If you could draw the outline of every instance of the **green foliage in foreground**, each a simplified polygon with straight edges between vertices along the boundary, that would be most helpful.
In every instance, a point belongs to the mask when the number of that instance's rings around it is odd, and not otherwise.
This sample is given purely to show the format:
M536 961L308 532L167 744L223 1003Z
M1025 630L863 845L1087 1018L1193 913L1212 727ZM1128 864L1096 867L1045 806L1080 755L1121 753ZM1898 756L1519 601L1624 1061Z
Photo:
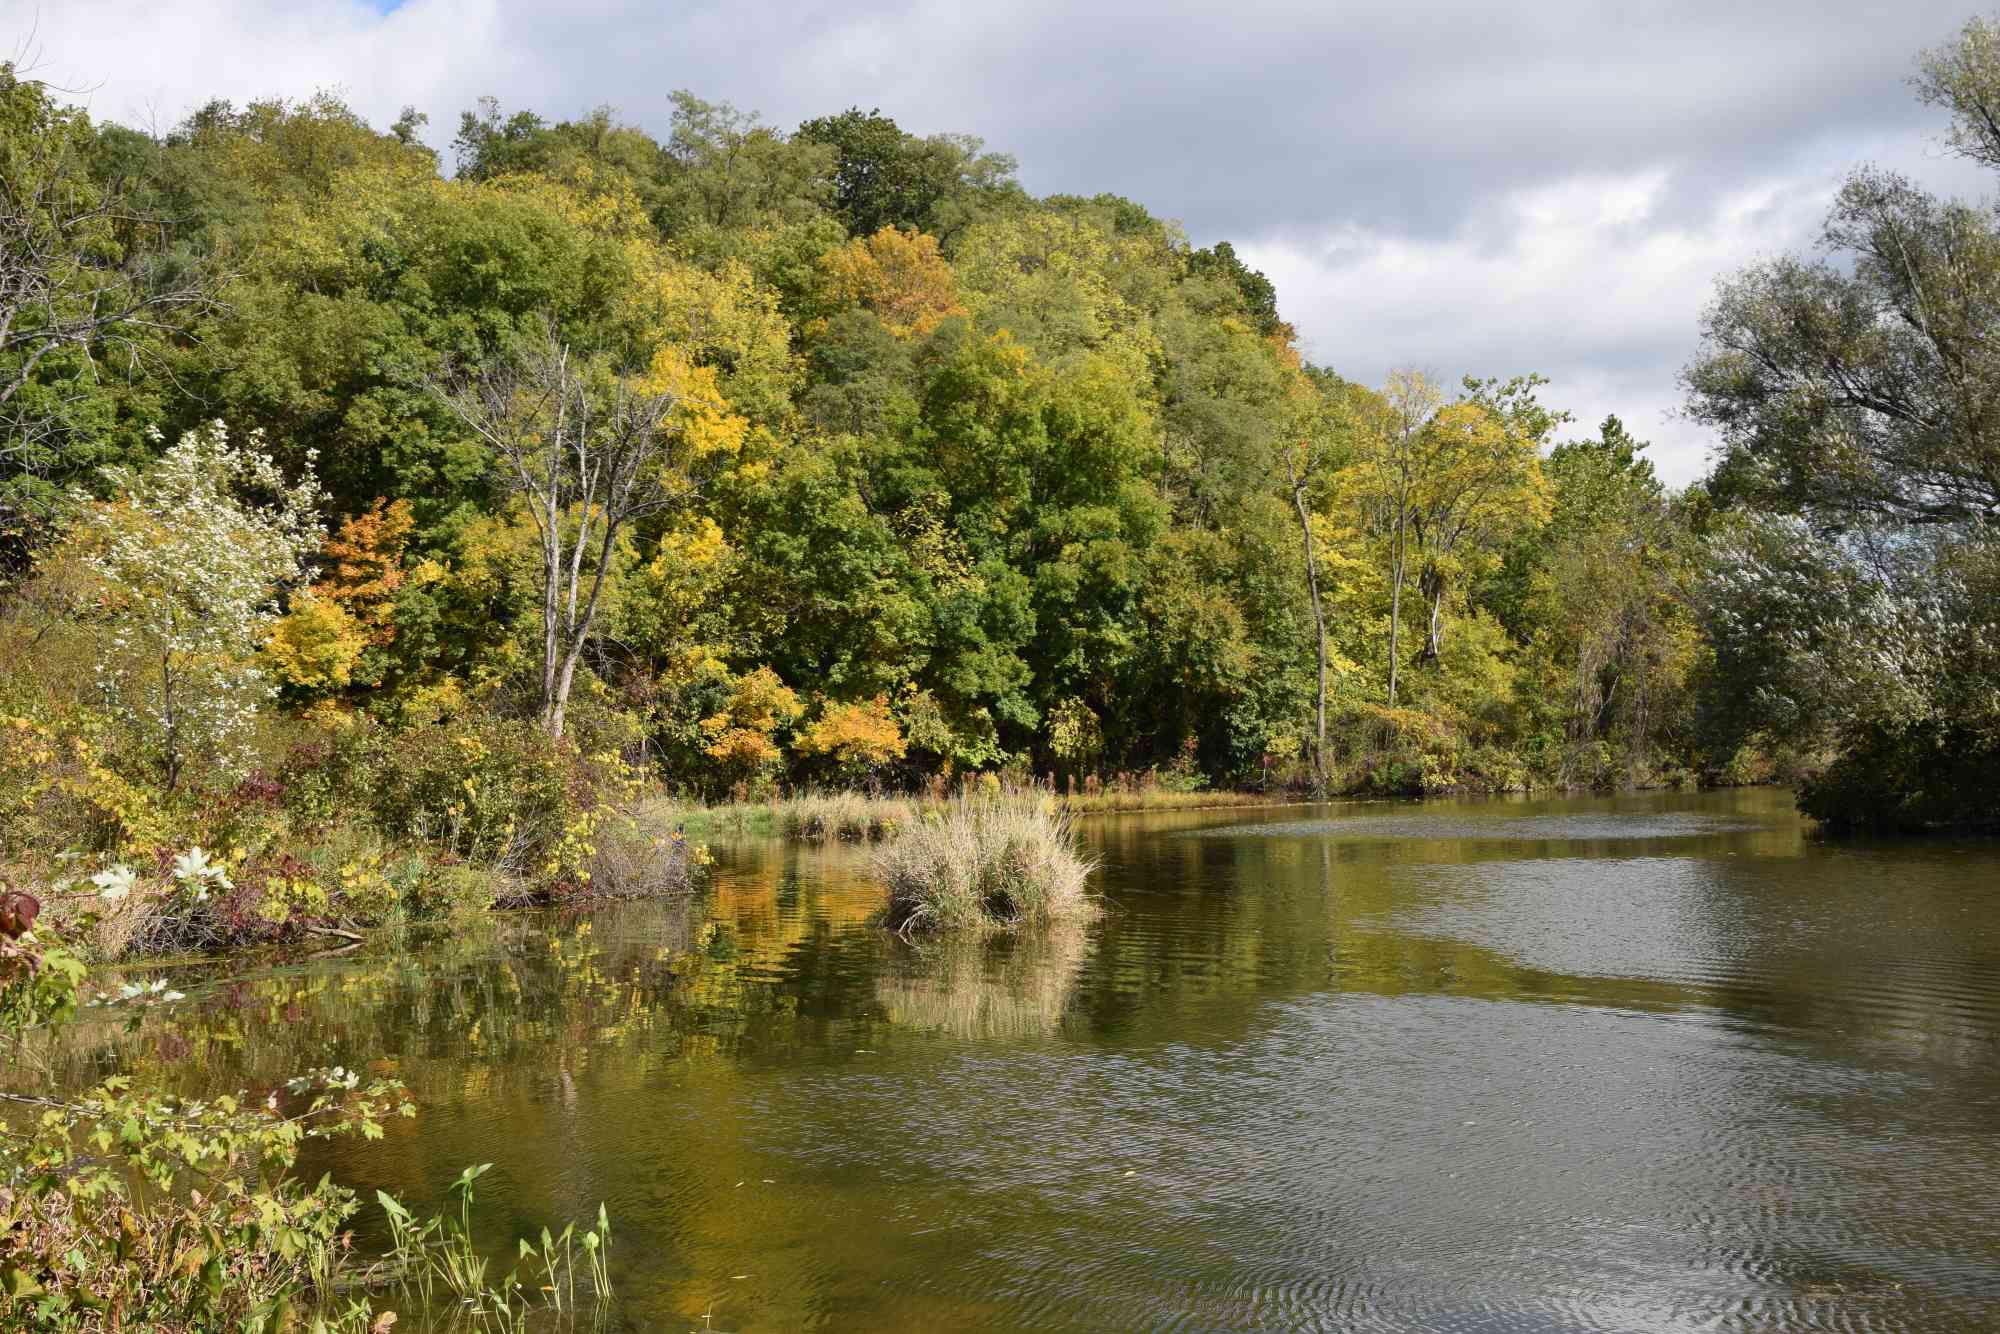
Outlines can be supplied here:
M568 1319L578 1310L579 1273L594 1304L609 1299L609 1224L601 1208L596 1226L523 1241L505 1269L479 1255L471 1244L472 1183L485 1168L469 1168L457 1182L458 1211L421 1221L392 1197L379 1196L396 1242L390 1255L371 1262L350 1253L347 1225L359 1208L353 1192L325 1178L310 1183L294 1172L299 1149L309 1140L339 1136L381 1139L393 1119L415 1115L399 1081L334 1068L306 1071L255 1097L248 1092L195 1100L163 1093L119 1075L80 1095L25 1091L15 1077L0 1098L0 1327L79 1332L141 1329L169 1334L385 1331L396 1322L395 1307L449 1310L459 1329L516 1331L540 1310ZM0 939L0 1001L14 1076L32 1071L34 1028L72 1016L80 1003L140 1010L182 999L161 984L82 998L84 972L70 946L33 929Z

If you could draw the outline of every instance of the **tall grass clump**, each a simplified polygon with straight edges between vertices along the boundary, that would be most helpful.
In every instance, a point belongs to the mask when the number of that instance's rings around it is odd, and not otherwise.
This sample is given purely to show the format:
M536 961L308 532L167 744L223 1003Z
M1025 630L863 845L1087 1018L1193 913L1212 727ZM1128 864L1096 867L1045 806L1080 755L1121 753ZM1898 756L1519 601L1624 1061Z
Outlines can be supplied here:
M850 790L830 792L810 792L788 799L781 808L781 829L786 838L801 842L862 841L892 837L916 822L918 807L904 799L875 797Z
M1069 814L1041 800L1018 797L988 798L964 797L931 812L876 852L875 866L888 887L887 925L899 931L978 931L1079 920L1094 915L1098 907L1086 889L1093 863L1079 852Z

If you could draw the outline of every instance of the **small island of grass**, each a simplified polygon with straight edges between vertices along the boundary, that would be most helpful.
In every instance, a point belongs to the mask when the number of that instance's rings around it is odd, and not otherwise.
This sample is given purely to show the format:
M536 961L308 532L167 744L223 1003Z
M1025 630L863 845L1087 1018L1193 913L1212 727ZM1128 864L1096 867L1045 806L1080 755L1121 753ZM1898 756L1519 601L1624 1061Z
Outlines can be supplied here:
M876 867L889 892L885 924L906 934L927 931L986 931L1085 920L1100 911L1087 886L1093 863L1079 852L1069 814L1052 804L1025 798L995 799L963 798L933 813L885 843L876 854Z

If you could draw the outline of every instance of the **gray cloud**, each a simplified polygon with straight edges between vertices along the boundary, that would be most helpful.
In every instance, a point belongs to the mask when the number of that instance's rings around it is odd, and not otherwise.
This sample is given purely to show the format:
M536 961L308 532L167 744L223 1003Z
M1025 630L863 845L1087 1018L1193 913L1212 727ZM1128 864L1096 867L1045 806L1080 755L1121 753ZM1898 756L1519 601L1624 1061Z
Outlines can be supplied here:
M850 105L879 106L913 131L968 131L1021 158L1023 183L1038 193L1117 191L1185 223L1196 242L1233 238L1279 279L1281 304L1317 357L1370 381L1395 364L1432 365L1446 374L1542 369L1582 417L1617 408L1660 441L1670 475L1698 472L1704 442L1671 419L1675 372L1693 349L1695 313L1720 270L1807 242L1844 166L1869 156L1962 189L1979 182L1925 147L1937 122L1905 86L1917 50L1947 39L1968 11L1940 0L1475 3L1165 3L1118 5L908 3L660 4L607 0L557 6L513 0L410 0L386 15L353 0L68 0L39 10L39 39L53 66L95 86L100 115L152 108L169 119L212 92L240 98L337 84L379 124L408 102L430 112L438 147L480 93L561 118L606 102L657 133L674 87L759 110L780 126ZM1 0L0 28L22 26L36 11Z

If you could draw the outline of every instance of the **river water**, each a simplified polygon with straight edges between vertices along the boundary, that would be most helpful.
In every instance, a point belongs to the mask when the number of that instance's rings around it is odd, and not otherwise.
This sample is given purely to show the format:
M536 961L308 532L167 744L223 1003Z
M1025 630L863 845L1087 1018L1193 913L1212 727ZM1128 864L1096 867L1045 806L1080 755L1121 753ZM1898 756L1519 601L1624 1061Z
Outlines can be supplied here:
M912 948L868 924L880 900L863 851L754 842L724 849L713 887L694 905L634 904L581 917L525 916L427 941L203 981L137 1031L80 1043L73 1067L148 1064L195 1087L263 1086L310 1064L374 1065L407 1079L423 1110L380 1143L345 1145L313 1161L352 1185L432 1204L462 1165L491 1161L477 1209L491 1246L606 1205L615 1227L616 1327L637 1330L2000 1330L2000 851L1987 844L1821 842L1774 790L1582 800L1300 806L1087 820L1108 912L1086 931Z

